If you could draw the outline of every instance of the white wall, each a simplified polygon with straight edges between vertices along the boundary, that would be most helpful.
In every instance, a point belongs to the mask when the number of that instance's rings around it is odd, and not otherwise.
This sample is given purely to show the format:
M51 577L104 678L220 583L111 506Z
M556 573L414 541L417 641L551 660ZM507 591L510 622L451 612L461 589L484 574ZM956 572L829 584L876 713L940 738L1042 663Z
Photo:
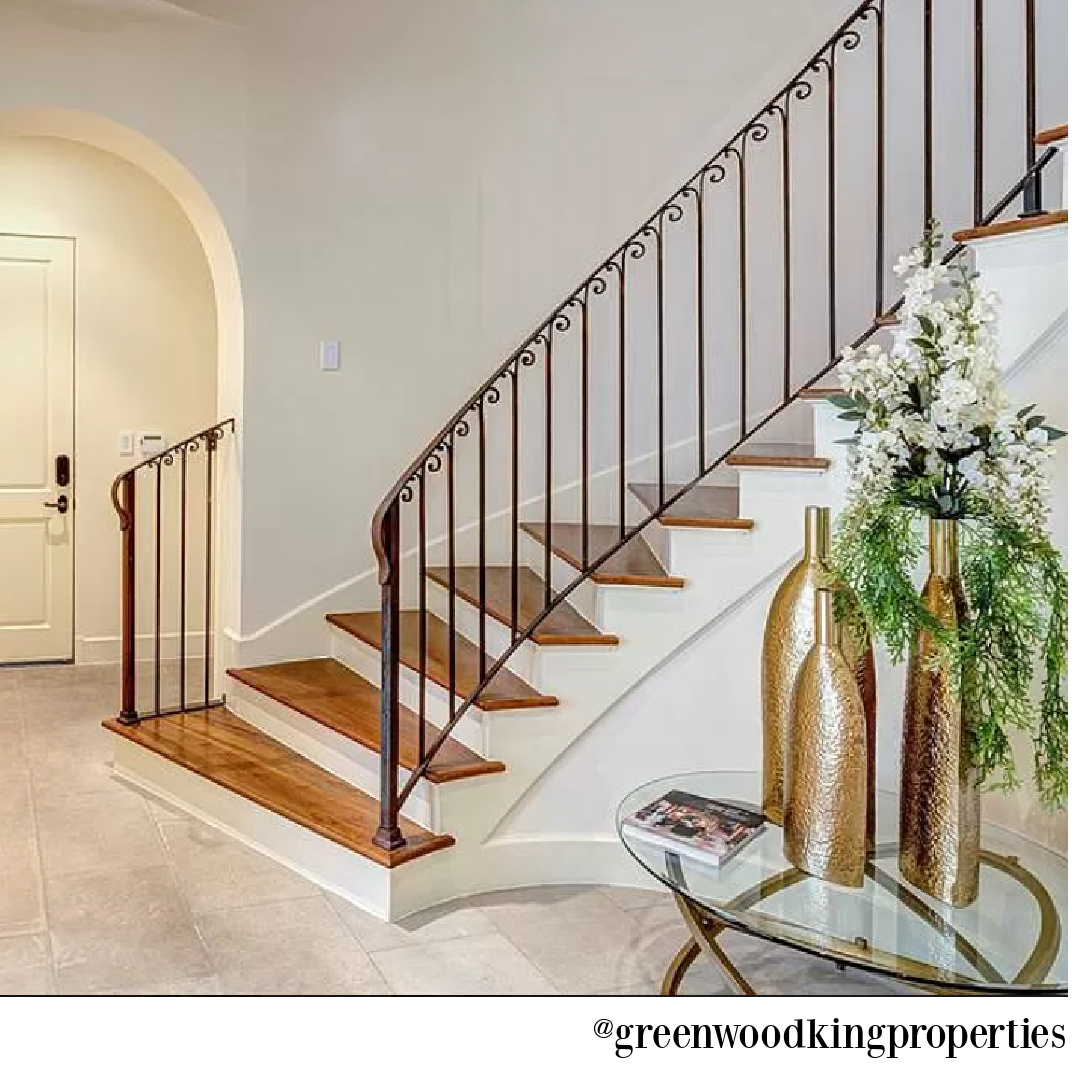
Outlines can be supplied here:
M324 1L304 6L302 20L280 14L253 29L248 300L256 309L245 448L261 466L247 472L245 492L244 630L249 634L295 605L371 566L368 526L371 512L397 474L543 314L719 143L848 7L846 0L809 5L767 0L750 13L744 3L550 0L512 4L470 0L441 4L409 0L391 5ZM315 344L322 337L342 340L342 372L328 376L315 371ZM373 591L350 602L374 602Z
M316 596L373 568L367 527L374 507L405 464L548 310L768 98L854 6L852 0L672 0L451 0L308 0L192 0L176 5L235 20L241 29L208 19L72 18L59 0L46 24L26 4L0 9L0 109L47 104L97 111L150 136L191 170L218 206L240 258L248 332L244 390L243 609L238 628L248 638ZM342 341L342 371L318 373L314 354L320 338ZM329 597L325 606L375 602L372 577L351 593ZM816 367L820 332L796 340L798 364ZM287 643L306 652L321 649L317 618ZM775 337L773 319L754 319L764 356ZM840 186L845 213L861 188L858 172ZM951 74L943 51L938 96L947 98ZM901 197L918 186L897 180L893 188ZM812 322L821 306L806 302ZM1059 0L1039 7L1064 12Z
M191 225L171 196L149 177L117 157L75 143L45 138L0 138L0 231L76 238L76 436L74 470L76 593L75 604L76 658L83 661L119 658L120 534L108 492L114 477L139 459L119 455L119 432L157 432L174 441L213 422L216 415L216 324L214 295L206 258ZM165 532L166 606L176 591L175 551ZM202 473L193 471L190 495L193 514L198 508ZM166 512L175 515L173 482L166 480ZM193 546L192 580L199 580L201 555ZM148 561L142 568L144 579L151 569ZM175 618L165 617L166 633Z

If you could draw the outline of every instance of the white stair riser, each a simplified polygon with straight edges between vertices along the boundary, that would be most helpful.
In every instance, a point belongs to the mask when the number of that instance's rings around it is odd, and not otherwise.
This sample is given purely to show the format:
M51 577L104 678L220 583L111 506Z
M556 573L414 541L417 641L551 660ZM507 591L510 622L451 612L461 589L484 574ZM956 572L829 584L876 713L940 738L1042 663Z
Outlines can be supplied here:
M975 253L975 264L983 284L1001 295L1001 311L1007 315L999 322L1000 366L1006 373L1067 308L1068 298L1068 225L1057 225L976 241L969 245Z
M480 637L480 609L463 598L457 596L454 610L456 631L479 647ZM537 648L532 642L526 641L515 652L506 666L524 680L534 685ZM492 657L498 657L508 648L511 639L510 629L489 614L484 631L486 653ZM427 596L428 610L449 624L450 599L448 591L441 585L431 581Z
M327 771L375 798L380 796L380 759L375 751L347 738L287 706L234 679L228 693L229 708L247 722ZM421 779L404 807L404 816L432 831L440 831L437 786ZM409 777L409 770L402 768L399 772L399 783L403 784Z
M331 656L377 686L381 685L380 655L376 650L342 630L331 626ZM454 737L475 752L486 758L486 719L483 711L472 708L463 716L454 729ZM448 692L428 678L426 697L426 720L438 727L444 727L448 717ZM400 701L406 707L419 712L419 675L402 664L399 677Z
M597 606L597 585L587 578L577 586L567 599L569 603L594 625L599 625L596 618ZM521 548L522 558L534 572L543 579L546 572L543 544L524 533ZM574 582L578 575L578 571L553 553L551 559L551 578L552 588L559 593Z
M395 888L401 886L411 863L392 872L380 865L198 775L121 736L112 736L115 773L119 778L217 828L317 884L381 918L392 918L391 873L397 876ZM437 852L424 858L436 860L446 852ZM428 868L439 874L439 866Z

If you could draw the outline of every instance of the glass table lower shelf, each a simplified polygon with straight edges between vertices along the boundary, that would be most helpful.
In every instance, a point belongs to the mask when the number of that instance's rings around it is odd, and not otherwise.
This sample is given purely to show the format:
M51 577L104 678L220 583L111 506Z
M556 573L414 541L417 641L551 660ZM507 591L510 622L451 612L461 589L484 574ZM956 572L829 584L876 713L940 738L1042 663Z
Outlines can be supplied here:
M619 807L620 836L629 853L656 879L671 889L691 936L670 964L661 993L676 994L684 975L699 954L711 958L736 993L755 993L718 941L723 931L739 931L830 960L946 993L1067 993L1067 860L1020 836L987 824L982 827L978 898L966 908L952 908L906 883L899 870L897 833L898 807L895 794L878 792L878 835L861 888L828 884L793 867L783 855L782 830L773 824L720 867L675 853L656 842L623 831L622 821L673 789L758 809L759 779L751 773L715 772L679 775L655 780L632 792Z

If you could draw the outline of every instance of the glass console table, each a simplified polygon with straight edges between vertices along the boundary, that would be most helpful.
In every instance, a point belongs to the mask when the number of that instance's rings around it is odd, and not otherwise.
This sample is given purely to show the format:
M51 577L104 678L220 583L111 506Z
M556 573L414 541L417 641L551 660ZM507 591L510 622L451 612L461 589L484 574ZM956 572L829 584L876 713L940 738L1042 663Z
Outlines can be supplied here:
M667 851L663 846L620 833L623 844L644 869L671 890L691 936L672 960L660 992L675 995L688 968L701 953L712 959L736 993L755 993L718 942L722 931L739 931L850 966L913 983L932 991L959 993L1067 993L1067 860L1022 837L983 823L979 897L968 907L956 910L918 891L900 875L897 859L897 796L879 791L877 808L878 838L861 889L831 885L793 868L783 855L782 830L773 824L720 868ZM759 778L751 773L713 772L673 776L653 781L632 792L619 807L618 822L674 788L759 809Z

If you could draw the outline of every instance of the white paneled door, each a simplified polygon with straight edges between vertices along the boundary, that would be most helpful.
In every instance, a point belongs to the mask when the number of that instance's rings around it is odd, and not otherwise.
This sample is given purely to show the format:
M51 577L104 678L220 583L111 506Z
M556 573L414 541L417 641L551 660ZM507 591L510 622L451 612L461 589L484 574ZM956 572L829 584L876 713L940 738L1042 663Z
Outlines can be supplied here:
M72 659L73 652L74 241L69 239L0 235L0 662Z

